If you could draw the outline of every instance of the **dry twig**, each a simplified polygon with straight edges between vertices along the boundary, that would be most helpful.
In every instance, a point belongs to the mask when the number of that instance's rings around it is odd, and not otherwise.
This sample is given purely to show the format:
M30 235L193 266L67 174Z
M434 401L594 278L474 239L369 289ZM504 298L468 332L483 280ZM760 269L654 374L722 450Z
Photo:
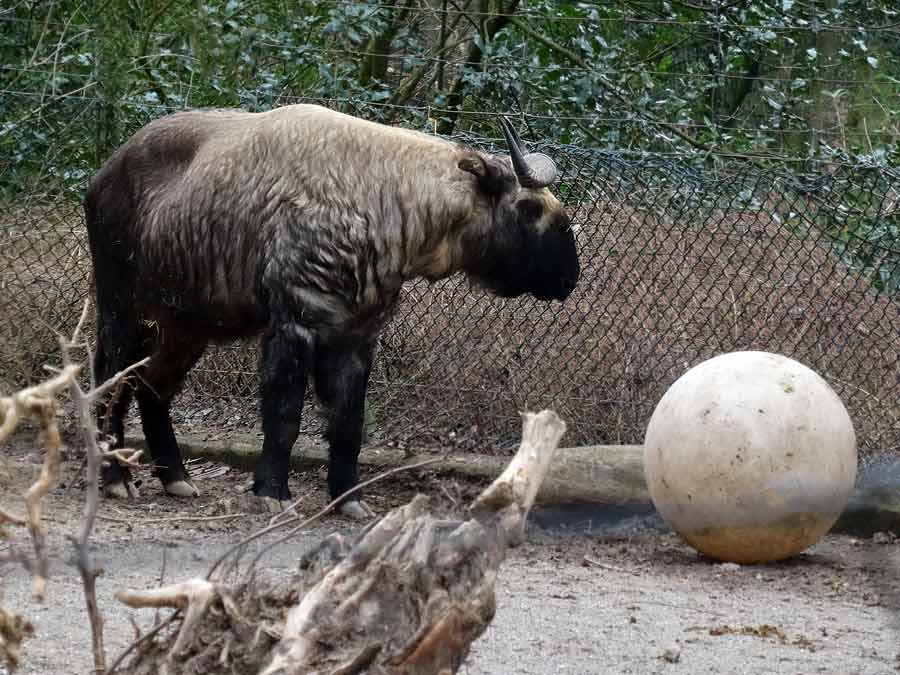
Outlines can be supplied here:
M56 415L56 398L76 377L80 367L70 364L49 380L0 399L0 443L12 434L23 420L33 418L40 424L39 437L44 448L44 458L38 478L23 494L27 514L21 516L0 508L0 539L9 536L3 529L4 524L23 525L28 528L34 548L34 561L16 554L9 558L24 565L33 575L33 598L42 603L46 597L49 562L46 546L46 529L43 523L43 500L58 480L61 460L60 451L61 442ZM17 668L20 659L21 641L31 633L30 624L22 616L10 613L0 606L0 655L12 669Z
M25 419L32 418L37 420L41 426L41 435L45 444L45 457L38 480L29 488L25 496L27 514L23 517L0 508L0 533L4 523L28 526L33 535L41 538L41 542L35 541L36 553L39 559L44 533L41 523L40 502L58 478L60 441L55 416L55 400L61 391L67 387L78 371L78 366L72 366L61 371L50 380L22 390L7 397L0 398L0 442L4 441ZM35 598L42 601L46 577L42 581L35 579ZM38 568L46 570L42 563L38 560Z
M10 613L0 604L0 654L4 659L12 672L18 668L21 657L21 644L26 637L30 637L33 633L33 626L20 615Z
M21 563L33 572L34 583L33 595L38 602L45 599L49 563L46 548L46 531L43 525L42 502L58 480L60 471L60 437L57 419L56 399L66 387L76 408L86 450L86 500L83 519L77 537L70 537L75 547L75 561L81 575L91 627L95 673L105 673L105 654L103 646L103 621L97 605L95 587L96 578L101 572L94 564L87 545L97 516L100 465L104 458L132 465L139 459L140 453L121 449L111 450L97 443L97 432L92 413L92 406L96 400L130 373L146 363L145 359L116 374L107 381L84 392L76 376L82 367L72 362L71 351L80 346L79 339L89 313L90 301L86 301L76 327L70 339L59 338L63 364L63 369L45 367L54 374L49 380L0 399L0 442L4 441L26 417L36 419L40 426L40 435L45 451L44 461L38 478L25 492L26 515L22 516L0 509L0 528L7 523L27 526L34 546L34 562L22 557ZM21 617L12 616L0 608L0 655L13 667L18 664L20 640L29 633L22 627L28 625ZM88 362L93 366L93 355L88 348Z
M86 604L91 626L92 645L95 673L102 674L106 672L105 655L103 640L103 619L96 600L96 578L102 573L102 569L96 567L89 550L88 544L96 519L99 502L99 487L100 467L104 455L97 441L98 434L91 407L99 397L115 386L130 373L148 362L148 357L113 375L104 383L94 386L89 392L85 393L74 377L69 384L70 396L77 408L82 433L84 439L87 464L85 482L86 499L83 517L78 537L69 537L75 548L75 559L82 581ZM64 364L68 368L71 363L70 350L77 345L79 335L89 313L90 301L86 299L81 317L71 339L67 342L60 338ZM129 462L134 460L134 455L112 450L111 455ZM89 351L89 361L93 363L93 355Z

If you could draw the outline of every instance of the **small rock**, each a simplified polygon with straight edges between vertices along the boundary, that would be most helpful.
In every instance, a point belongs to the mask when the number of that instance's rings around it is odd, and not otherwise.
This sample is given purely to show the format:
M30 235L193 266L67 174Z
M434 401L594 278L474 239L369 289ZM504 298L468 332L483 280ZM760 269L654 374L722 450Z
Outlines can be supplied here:
M663 660L670 663L678 663L680 660L680 647L676 646L670 646L663 651L660 657Z
M718 566L721 571L730 573L740 571L741 565L731 562L727 562L719 565Z

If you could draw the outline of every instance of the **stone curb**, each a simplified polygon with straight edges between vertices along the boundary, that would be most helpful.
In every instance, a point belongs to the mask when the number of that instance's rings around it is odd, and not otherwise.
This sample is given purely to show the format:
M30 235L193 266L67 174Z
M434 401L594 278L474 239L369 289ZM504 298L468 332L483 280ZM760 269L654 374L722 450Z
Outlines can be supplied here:
M558 450L536 499L538 506L615 506L617 511L644 513L653 509L643 474L643 447L638 445L564 447ZM893 482L870 480L870 476L884 476L884 468L870 464L867 469L861 469L857 487L847 507L831 531L867 537L878 531L890 531L900 536L900 493ZM207 459L251 471L260 451L261 439L251 435L234 435L226 439L211 440L201 435L179 435L179 444L186 457ZM429 470L487 483L501 473L509 458L457 453L429 466ZM405 457L402 451L388 448L365 447L360 454L360 465L379 469L388 469L416 461ZM327 463L327 452L323 447L307 446L292 452L291 465L294 469L318 468ZM133 447L144 447L143 437L135 436L125 439Z

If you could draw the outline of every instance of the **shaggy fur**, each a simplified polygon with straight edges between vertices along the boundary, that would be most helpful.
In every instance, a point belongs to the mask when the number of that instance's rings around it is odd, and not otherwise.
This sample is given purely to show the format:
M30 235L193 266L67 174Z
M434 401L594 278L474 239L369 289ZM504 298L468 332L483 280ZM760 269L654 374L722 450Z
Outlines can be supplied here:
M162 482L167 486L187 479L169 418L169 403L208 343L263 334L261 411L265 438L253 485L256 495L287 499L287 461L298 432L304 391L309 377L331 418L327 434L330 444L329 488L335 497L356 483L364 398L377 336L389 319L403 282L420 276L434 281L461 271L496 294L509 297L530 293L544 300L566 299L580 275L573 234L563 209L547 188L521 188L508 157L493 156L420 133L376 124L316 106L296 104L260 114L237 111L191 111L160 118L140 130L108 160L91 183L85 206L98 303L97 380L148 354L152 359L132 388L124 391L108 412L109 430L123 443L123 418L132 395L137 399L146 438ZM111 466L104 479L113 485L122 478Z

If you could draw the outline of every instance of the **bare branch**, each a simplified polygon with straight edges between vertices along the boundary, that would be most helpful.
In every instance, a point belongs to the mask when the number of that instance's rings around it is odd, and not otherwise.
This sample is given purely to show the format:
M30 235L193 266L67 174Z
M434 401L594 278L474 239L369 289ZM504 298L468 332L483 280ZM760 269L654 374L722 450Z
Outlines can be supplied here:
M179 629L178 636L166 657L165 667L169 668L172 660L176 657L191 638L192 629L205 614L210 605L219 595L215 585L208 581L196 578L171 586L141 591L128 590L115 592L115 597L121 602L133 608L168 607L184 610L184 619Z
M89 298L87 298L84 303L81 315L75 329L69 342L70 347L77 344L89 313L91 303Z
M124 649L110 667L107 672L111 674L116 672L127 656L143 643L153 638L166 627L172 623L182 614L179 609L161 622L157 624L145 634L136 638L130 645Z
M19 516L4 510L0 507L0 532L2 532L2 526L6 523L11 523L15 525L26 525L26 520L24 516Z
M41 404L41 434L45 451L45 458L37 481L29 487L25 494L28 524L35 550L36 566L33 585L33 598L42 603L46 596L46 586L49 564L46 549L46 530L42 522L42 501L58 480L60 471L60 446L61 442L53 400L47 400Z
M0 525L5 522L28 526L35 553L33 577L33 597L40 603L46 598L46 586L49 563L46 551L46 530L42 522L42 501L58 479L60 467L60 438L56 417L55 399L64 388L74 381L79 368L72 365L63 369L51 379L42 383L22 390L0 400L0 413L2 420L0 427L0 442L8 437L24 418L35 418L41 426L40 437L45 449L44 460L37 480L29 487L24 496L26 515L22 517L0 509Z
M74 382L79 368L69 364L49 380L0 399L0 442L12 434L23 419L35 418L40 426L39 439L44 448L44 459L38 477L24 494L26 513L23 517L0 508L0 531L4 524L23 525L28 528L34 551L34 561L17 553L10 555L8 561L19 563L33 575L32 595L37 602L45 600L49 565L46 544L46 529L43 523L42 501L58 480L60 469L60 437L56 415L56 398L64 388ZM0 655L12 669L19 663L21 641L32 633L30 625L22 616L11 614L0 606Z
M7 397L0 398L0 442L6 439L15 429L24 417L39 417L39 409L43 401L55 399L69 384L77 374L80 369L78 365L71 365L61 370L55 377L42 383L24 389Z
M92 635L92 651L94 659L95 672L102 674L106 672L103 642L103 620L98 607L96 597L96 578L102 571L96 569L88 548L88 541L93 528L98 506L99 480L101 454L97 444L97 432L91 410L92 396L96 389L86 396L77 381L73 379L70 385L70 395L78 410L81 428L85 444L86 461L87 465L85 483L86 502L80 532L77 538L70 538L75 548L77 566L81 576ZM63 352L64 363L68 365L70 358L68 345L64 345Z
M92 402L104 394L117 385L125 377L133 371L145 365L150 361L150 356L143 359L116 373L105 382L99 385L85 396Z

